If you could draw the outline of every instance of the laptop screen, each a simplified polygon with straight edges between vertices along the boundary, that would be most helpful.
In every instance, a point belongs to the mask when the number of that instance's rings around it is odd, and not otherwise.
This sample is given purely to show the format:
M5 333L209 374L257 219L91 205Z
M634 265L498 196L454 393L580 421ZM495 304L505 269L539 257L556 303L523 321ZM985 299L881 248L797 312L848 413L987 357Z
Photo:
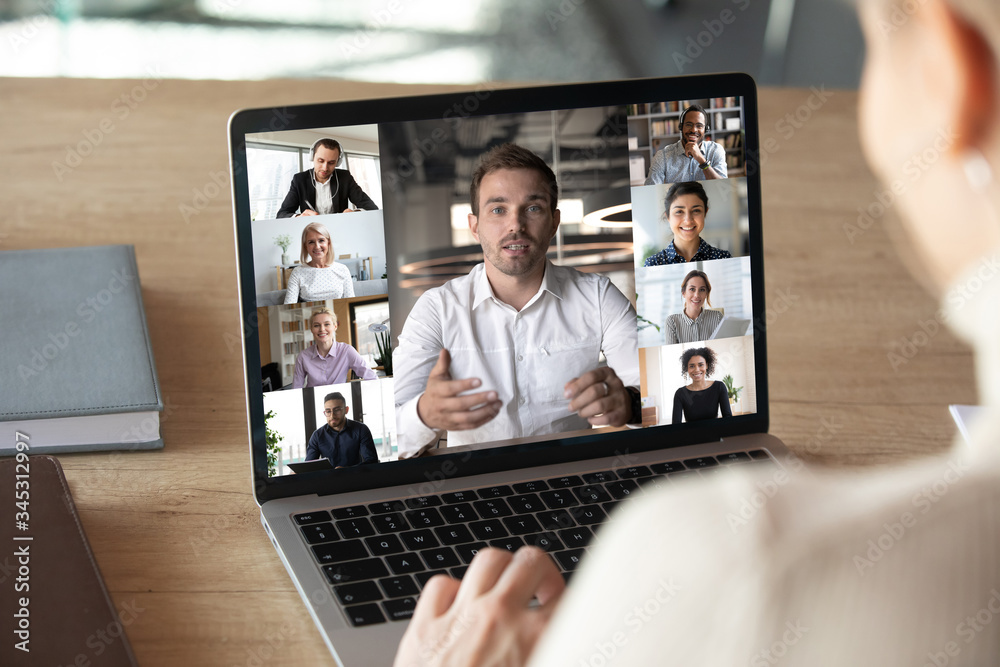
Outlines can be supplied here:
M238 113L233 119L234 183L253 450L271 479L308 475L359 476L452 454L464 461L504 451L532 451L626 439L685 444L694 429L727 432L763 411L763 346L755 344L755 322L760 322L759 184L754 159L756 112L752 83L744 76L686 79L575 86L562 98L558 88L473 92L360 107L358 103ZM353 123L366 115L378 122Z

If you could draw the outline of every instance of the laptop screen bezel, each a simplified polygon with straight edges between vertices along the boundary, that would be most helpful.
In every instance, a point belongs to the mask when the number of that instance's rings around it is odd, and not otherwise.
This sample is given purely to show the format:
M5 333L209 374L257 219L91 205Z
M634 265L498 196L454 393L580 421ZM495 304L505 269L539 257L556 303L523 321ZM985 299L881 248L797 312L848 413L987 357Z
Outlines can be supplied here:
M685 446L745 434L767 432L769 424L766 343L758 107L755 81L745 73L721 74L502 89L476 94L475 110L468 110L469 91L429 95L242 110L232 114L229 124L232 187L250 444L255 498L259 504L278 498L310 494L329 495L375 488L408 485L424 490L435 480L586 459ZM256 301L246 147L248 134L274 131L440 119L450 109L458 108L473 116L634 104L659 100L701 99L722 96L742 96L745 118L745 154L750 247L752 312L757 409L754 414L675 425L665 425L569 438L558 438L529 444L511 445L391 462L376 466L363 466L346 471L328 471L268 477ZM394 280L395 258L390 258L390 281Z

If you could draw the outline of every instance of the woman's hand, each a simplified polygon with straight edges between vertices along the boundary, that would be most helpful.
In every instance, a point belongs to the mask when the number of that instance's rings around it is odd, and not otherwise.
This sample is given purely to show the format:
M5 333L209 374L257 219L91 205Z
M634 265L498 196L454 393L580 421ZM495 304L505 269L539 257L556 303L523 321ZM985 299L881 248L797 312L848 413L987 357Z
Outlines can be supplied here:
M422 592L413 617L402 640L394 663L395 667L438 666L473 666L477 667L522 665L527 661L539 637L546 627L565 586L563 579L550 557L537 547L522 547L514 554L502 549L487 548L477 554L461 582L442 575L431 578ZM528 606L534 597L538 600L538 607Z

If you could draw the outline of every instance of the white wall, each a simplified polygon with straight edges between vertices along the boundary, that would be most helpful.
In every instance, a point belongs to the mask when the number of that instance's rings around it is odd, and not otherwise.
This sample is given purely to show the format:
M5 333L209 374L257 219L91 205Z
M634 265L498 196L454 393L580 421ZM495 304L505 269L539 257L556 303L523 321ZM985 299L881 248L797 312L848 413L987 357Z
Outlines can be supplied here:
M274 238L281 234L290 234L293 242L288 251L293 262L300 259L301 234L304 227L311 222L320 222L326 226L331 235L335 257L344 254L373 258L373 278L380 278L386 271L385 243L382 211L358 211L350 213L254 221L252 227L255 281L257 294L278 289L276 268L281 262L281 248L274 243Z

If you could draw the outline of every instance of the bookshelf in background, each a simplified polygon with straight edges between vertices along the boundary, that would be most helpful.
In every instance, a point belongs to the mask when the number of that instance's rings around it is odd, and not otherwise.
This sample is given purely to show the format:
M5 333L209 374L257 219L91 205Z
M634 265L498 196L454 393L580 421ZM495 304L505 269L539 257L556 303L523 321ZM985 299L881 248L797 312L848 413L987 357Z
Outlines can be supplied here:
M705 140L711 140L725 147L728 176L732 177L745 176L744 133L744 116L741 97L719 97L677 101L633 104L627 106L631 181L633 186L642 184L649 169L653 155L662 148L680 140L680 114L692 104L700 104L708 113L709 130L705 134Z

